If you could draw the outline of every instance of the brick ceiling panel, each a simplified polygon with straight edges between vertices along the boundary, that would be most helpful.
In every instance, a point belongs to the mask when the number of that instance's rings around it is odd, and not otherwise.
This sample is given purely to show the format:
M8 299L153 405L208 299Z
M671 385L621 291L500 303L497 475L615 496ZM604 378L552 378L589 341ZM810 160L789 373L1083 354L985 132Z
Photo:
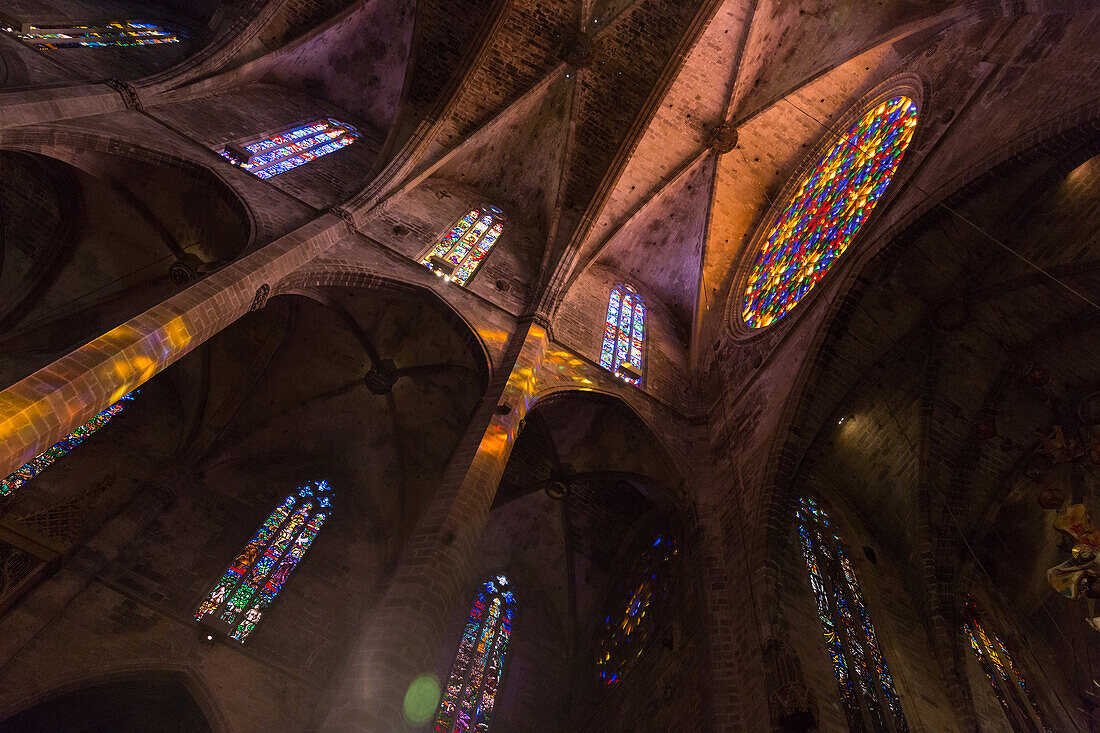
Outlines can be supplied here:
M435 103L460 64L463 54L477 39L477 33L492 5L492 0L424 0L418 3L417 32L419 38L414 53L416 59L406 99L413 109L422 112Z
M398 113L413 34L413 3L409 0L376 0L346 14L319 33L261 60L259 77L264 81L280 84L326 100L368 122L384 135L389 129Z
M611 26L599 32L595 39L597 50L589 66L579 71L581 82L580 106L575 112L575 148L573 152L566 195L566 205L582 211L605 174L613 158L684 32L699 3L679 0L646 0L620 15Z
M556 203L568 125L568 108L575 81L560 75L520 100L464 144L437 172L440 177L473 187L502 206L509 207L515 216L526 218L545 231Z
M617 226L643 201L651 196L708 143L710 133L722 121L733 75L737 42L742 33L743 9L730 4L719 10L689 54L676 79L618 181L593 231L593 238L602 239L608 230Z
M710 193L714 174L715 156L711 155L704 158L669 185L621 228L604 247L596 261L620 272L630 281L643 283L650 291L657 292L678 322L678 331L688 333L694 316L700 264Z
M567 40L575 35L579 21L577 0L539 0L535 2L516 2L511 4L493 45L480 66L464 83L461 97L443 133L443 137L462 139L528 90L560 63L561 50Z
M749 36L738 73L733 106L738 117L752 113L805 84L809 80L888 39L904 26L933 16L963 3L950 0L932 0L928 2L881 2L877 0L847 0L843 2L830 2L826 0L803 0L799 2L787 2L783 0L760 0L755 9Z

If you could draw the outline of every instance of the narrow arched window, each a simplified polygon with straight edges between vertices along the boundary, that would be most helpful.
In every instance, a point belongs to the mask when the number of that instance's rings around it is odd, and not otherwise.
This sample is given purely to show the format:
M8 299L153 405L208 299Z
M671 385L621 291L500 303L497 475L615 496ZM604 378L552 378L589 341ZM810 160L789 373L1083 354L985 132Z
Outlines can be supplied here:
M123 396L119 401L108 407L75 429L63 439L44 451L0 481L0 497L5 496L22 486L108 423L112 418L123 410L125 403L132 399L139 393L135 391Z
M489 730L494 705L500 685L515 609L515 601L508 579L500 574L482 584L469 615L436 716L435 733L450 733L472 731L483 733Z
M596 651L596 666L602 685L611 686L616 685L643 653L659 621L661 606L666 599L672 578L672 558L677 554L676 541L661 534L635 558L631 565L621 577L611 596L599 636Z
M504 230L505 219L501 210L495 206L489 205L479 209L471 210L459 219L445 235L439 239L421 260L421 264L428 267L445 280L465 285L477 270Z
M266 520L207 596L195 614L195 618L213 631L243 643L268 609L314 540L332 510L333 493L327 481L317 481L305 485L288 495Z
M267 179L334 152L352 144L359 138L358 132L350 125L326 118L293 127L275 135L240 144L230 144L219 153L226 159L262 179Z
M873 106L833 141L814 167L790 186L784 204L770 217L771 226L747 275L741 314L746 325L751 328L765 327L782 318L816 285L847 248L889 185L914 134L918 116L918 105L907 96L898 96Z
M968 598L966 604L966 620L962 626L980 666L990 684L997 699L1006 715L1013 730L1019 733L1034 733L1051 730L1045 723L1037 701L1020 668L1009 653L1003 639L989 628L983 620L974 598Z
M884 654L878 641L845 545L832 527L828 514L812 499L802 498L797 509L798 532L828 651L839 687L841 702L851 731L909 731L908 726Z
M178 43L185 36L182 32L154 24L131 21L122 21L90 25L45 25L23 24L17 28L11 25L3 25L2 30L38 50L44 51L68 48L113 46L120 47Z
M601 365L626 382L636 385L640 384L643 376L643 350L645 335L646 308L643 298L629 285L619 284L612 289L609 300L600 359Z

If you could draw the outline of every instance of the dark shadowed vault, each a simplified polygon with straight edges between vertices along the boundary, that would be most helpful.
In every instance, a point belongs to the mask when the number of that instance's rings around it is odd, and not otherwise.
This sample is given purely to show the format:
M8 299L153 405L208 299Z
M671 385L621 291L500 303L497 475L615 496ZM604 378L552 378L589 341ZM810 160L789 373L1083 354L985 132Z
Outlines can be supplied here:
M765 731L1088 732L1100 730L1100 535L1091 522L1100 510L1100 11L1093 2L906 0L110 0L14 0L0 7L0 390L0 649L0 731Z

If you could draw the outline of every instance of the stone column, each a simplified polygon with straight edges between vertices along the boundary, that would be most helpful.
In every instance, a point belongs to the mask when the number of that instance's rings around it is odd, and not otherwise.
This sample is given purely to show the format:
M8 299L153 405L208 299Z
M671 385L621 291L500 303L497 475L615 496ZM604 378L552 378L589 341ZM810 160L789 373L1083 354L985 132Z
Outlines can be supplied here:
M330 248L346 232L344 222L331 213L259 249L198 282L164 302L94 340L0 392L0 476L7 475L102 410L142 384L255 307L259 307L277 281Z
M536 375L549 341L545 327L529 322L520 324L508 345L486 393L450 458L440 486L404 547L389 587L367 618L338 681L336 693L321 730L329 731L397 731L410 729L404 719L403 700L410 683L420 674L437 671L434 664L461 589L466 587L475 550L481 538L498 485L510 455L521 422L532 402Z

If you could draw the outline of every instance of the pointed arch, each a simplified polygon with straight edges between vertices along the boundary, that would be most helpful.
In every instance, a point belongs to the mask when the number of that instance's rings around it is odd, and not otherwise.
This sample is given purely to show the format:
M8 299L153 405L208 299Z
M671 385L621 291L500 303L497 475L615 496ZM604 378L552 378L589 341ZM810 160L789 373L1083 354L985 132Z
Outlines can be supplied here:
M220 151L221 155L232 163L262 179L267 179L351 145L359 139L359 134L354 127L330 118L324 118L292 127L272 136L253 140L242 144L232 144Z
M333 491L327 482L322 480L306 484L291 492L266 520L196 611L195 619L212 630L242 643L252 632L312 543L332 510Z
M845 546L827 514L812 498L800 498L796 512L797 528L813 594L850 731L905 732L909 729L885 656L880 646L856 576Z
M600 364L622 380L638 386L644 377L643 352L646 329L646 307L643 297L629 284L618 284L610 292L600 359Z
M474 274L503 232L506 220L501 209L491 204L478 209L473 209L460 218L444 236L437 241L421 260L421 263L448 281L465 285Z
M6 496L25 484L104 426L116 415L122 411L127 401L132 400L138 393L138 389L125 395L116 402L103 410L78 427L60 441L41 453L6 477L0 480L0 497Z
M509 582L505 576L499 575L484 582L479 590L469 616L436 716L435 733L464 733L469 730L484 733L489 730L496 697L500 687L516 604Z
M978 662L1013 730L1017 733L1030 733L1047 732L1051 730L1045 723L1040 707L1020 668L1012 658L1001 636L997 634L985 624L976 601L970 596L965 602L966 611L963 629Z

